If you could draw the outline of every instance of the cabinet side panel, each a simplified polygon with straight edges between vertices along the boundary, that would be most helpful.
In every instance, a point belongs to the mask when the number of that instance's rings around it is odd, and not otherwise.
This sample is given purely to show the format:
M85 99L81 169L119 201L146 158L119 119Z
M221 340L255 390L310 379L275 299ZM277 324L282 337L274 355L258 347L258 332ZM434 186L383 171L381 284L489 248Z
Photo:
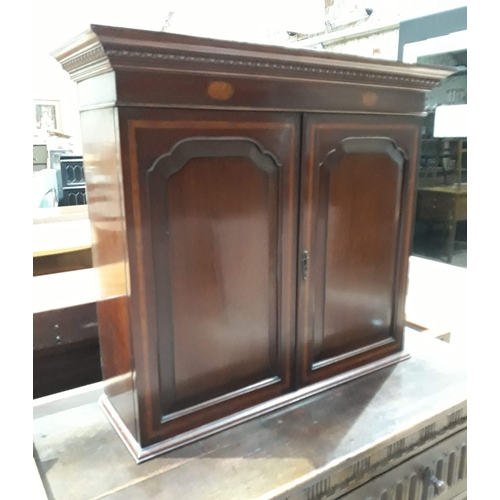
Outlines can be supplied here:
M125 243L126 239L119 146L119 138L116 131L117 116L115 108L103 108L81 112L81 121L88 206L92 233L92 251L98 294L97 306L102 369L105 382L105 394L129 431L136 437L135 415L131 359L131 342L129 328L128 297L128 257Z

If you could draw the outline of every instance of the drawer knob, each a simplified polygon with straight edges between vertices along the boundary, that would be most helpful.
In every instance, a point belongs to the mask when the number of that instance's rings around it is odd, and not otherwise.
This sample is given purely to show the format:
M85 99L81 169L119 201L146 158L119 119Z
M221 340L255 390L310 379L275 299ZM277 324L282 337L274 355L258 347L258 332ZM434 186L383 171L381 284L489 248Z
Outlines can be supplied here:
M435 493L436 494L438 495L447 491L447 484L443 481L437 478L436 476L432 475L430 478L430 483L433 485Z

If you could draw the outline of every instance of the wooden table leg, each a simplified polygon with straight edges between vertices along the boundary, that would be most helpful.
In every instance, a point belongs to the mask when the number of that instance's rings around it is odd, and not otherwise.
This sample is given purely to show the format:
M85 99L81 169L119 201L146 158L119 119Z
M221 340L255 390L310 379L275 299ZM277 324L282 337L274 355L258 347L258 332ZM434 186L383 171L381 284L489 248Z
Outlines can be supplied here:
M456 234L457 219L452 215L449 220L448 229L447 242L446 246L447 246L447 260L451 265L454 250L454 246Z

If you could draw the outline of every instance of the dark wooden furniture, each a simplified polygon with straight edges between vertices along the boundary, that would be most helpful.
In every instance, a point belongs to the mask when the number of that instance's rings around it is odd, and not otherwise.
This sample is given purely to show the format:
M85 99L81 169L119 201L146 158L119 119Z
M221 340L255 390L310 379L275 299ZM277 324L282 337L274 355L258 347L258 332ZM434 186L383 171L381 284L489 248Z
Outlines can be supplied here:
M49 405L38 406L33 425L35 457L38 470L47 491L54 500L101 498L112 500L136 499L219 500L277 499L282 500L431 500L465 499L467 492L467 385L465 364L455 358L449 344L409 331L406 335L406 344L411 356L410 360L380 370L215 435L137 466L98 407L96 394L93 404L83 398L84 406L75 398L75 403L61 407L65 399L59 399L56 413L50 413Z
M286 48L234 43L154 32L95 26L53 54L78 83L89 211L94 236L93 259L100 283L121 283L120 294L100 297L98 311L105 394L102 405L138 462L254 417L403 358L404 301L424 94L451 71L434 67L421 67Z
M76 388L102 380L100 358L94 277L90 269L79 271L64 272L51 275L33 277L33 399Z
M83 163L83 157L69 154L56 154L53 159L52 168L57 170L60 195L59 206L74 206L86 204L86 187Z
M432 224L445 224L446 228L446 246L445 255L448 263L452 262L455 240L457 222L467 220L467 185L456 185L452 186L442 186L422 188L418 189L416 220Z
M423 188L430 187L435 187L443 185L456 185L460 186L467 180L467 146L466 139L422 138L421 149L419 175L418 185Z

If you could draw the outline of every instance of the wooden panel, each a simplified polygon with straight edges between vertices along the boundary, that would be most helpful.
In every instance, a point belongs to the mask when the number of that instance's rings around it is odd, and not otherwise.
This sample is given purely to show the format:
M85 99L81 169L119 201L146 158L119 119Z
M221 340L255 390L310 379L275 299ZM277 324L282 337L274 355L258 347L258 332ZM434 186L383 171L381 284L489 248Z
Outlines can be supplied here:
M351 110L387 113L399 111L414 112L420 111L424 104L424 93L401 88L396 90L388 88L358 85L354 88L343 83L331 82L311 81L306 88L301 80L288 79L282 82L275 78L271 81L256 77L251 78L232 75L224 75L223 82L232 88L233 92L226 100L215 99L211 96L210 88L214 81L212 72L205 75L170 73L167 79L163 73L150 73L146 81L141 73L120 70L117 86L117 103L125 105L148 106L152 105L179 108L187 107L192 108L247 109L295 111L335 111L339 112ZM98 105L98 101L88 101L88 105ZM141 89L140 95L136 90L140 85ZM94 82L97 87L101 82Z
M58 309L35 312L33 315L33 350L41 350L56 346L76 343L92 339L98 340L96 302L91 302ZM69 289L66 293L72 294Z
M228 138L188 139L176 144L172 152L155 163L148 177L151 217L155 232L153 243L157 321L160 343L160 364L164 414L254 383L266 378L278 376L277 357L277 316L278 200L278 177L280 165L269 155L262 152L254 141Z
M437 189L419 189L417 206L416 219L420 220L440 222L445 222L453 218L459 221L467 219L467 192L466 187L462 187L460 191L455 189L447 189L440 191Z
M136 360L148 367L149 381L137 376L138 384L146 383L145 393L151 395L140 408L149 418L149 425L141 430L145 440L155 436L172 436L287 392L291 384L291 363L294 346L294 303L297 215L297 115L152 111L130 109L122 113L122 126L128 127L131 165L130 188L135 228L133 249L137 265L131 265L131 283L144 291L144 302L135 302L134 328L144 339Z
M303 275L299 287L298 351L298 372L303 383L313 382L400 350L404 317L403 313L406 276L404 256L408 251L411 223L412 188L415 169L415 154L418 148L418 127L411 120L394 127L383 117L363 117L363 123L356 117L327 117L307 115L303 162L300 250L302 257L307 251L308 269L306 280Z
M96 306L96 302L80 303L76 301L74 305L50 310L35 311L33 315L33 397L36 398L75 388L102 380L98 336ZM72 294L71 290L66 290L66 294Z
M52 274L33 278L33 375L34 397L39 397L74 388L101 380L100 355L99 349L95 283L92 268L86 270Z
M92 230L92 261L95 272L100 347L103 374L106 381L105 392L128 429L137 439L135 420L135 405L132 380L133 362L129 324L128 297L128 253L126 247L126 231L119 152L120 142L117 132L117 121L116 110L109 108L84 111L80 114L89 217Z
M98 382L102 380L99 345L98 339L94 338L80 342L34 351L33 366L33 399L38 398Z
M418 191L417 209L416 216L417 220L424 220L429 221L444 222L453 217L453 205L454 201L452 195L447 193L436 193L423 190Z
M320 166L320 184L319 217L322 222L318 229L317 252L314 256L327 264L322 275L323 283L317 285L321 289L313 331L315 342L315 361L340 355L390 337L392 314L394 267L398 237L402 168L404 159L389 139L345 139L334 153L329 155Z

